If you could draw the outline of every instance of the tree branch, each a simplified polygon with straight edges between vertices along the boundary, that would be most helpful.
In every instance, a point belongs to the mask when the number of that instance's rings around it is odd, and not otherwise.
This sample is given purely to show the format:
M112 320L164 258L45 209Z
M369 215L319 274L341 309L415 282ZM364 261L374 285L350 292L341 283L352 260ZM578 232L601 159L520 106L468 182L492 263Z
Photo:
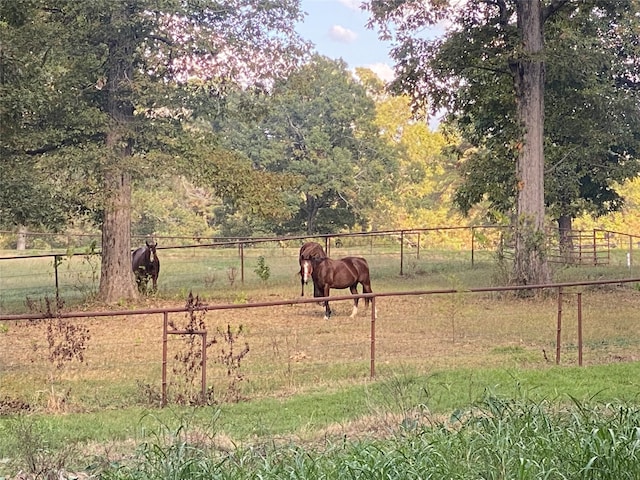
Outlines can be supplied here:
M482 64L475 64L468 68L470 68L487 71L494 73L502 74L507 75L512 75L511 71L503 69L496 68L480 65Z
M175 42L166 37L153 34L148 35L149 40L150 39L159 41L159 42L167 44L169 46L174 46Z
M542 23L544 24L548 18L560 9L566 4L569 3L569 0L553 0L543 9L542 16Z
M57 144L51 144L42 146L37 148L25 150L21 152L27 155L32 156L41 155L47 153L66 147L83 143L76 138L69 138L62 141ZM82 140L96 141L100 140L104 140L104 134L96 134L90 136ZM12 153L18 153L16 150Z
M505 0L491 0L486 3L493 5L497 7L499 11L499 23L502 27L506 27L508 24L509 18L507 6Z

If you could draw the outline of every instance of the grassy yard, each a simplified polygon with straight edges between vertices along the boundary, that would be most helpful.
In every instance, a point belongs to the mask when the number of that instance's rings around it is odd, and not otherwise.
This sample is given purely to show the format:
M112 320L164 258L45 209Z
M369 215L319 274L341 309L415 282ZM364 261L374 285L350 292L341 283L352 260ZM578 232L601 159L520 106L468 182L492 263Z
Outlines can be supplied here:
M370 478L584 478L628 478L630 459L637 459L640 357L640 326L636 313L640 293L634 284L568 289L563 306L560 365L555 364L558 305L555 293L529 298L494 293L472 294L465 289L501 284L503 273L489 255L477 258L473 269L466 253L428 250L404 259L402 276L398 256L375 249L366 253L371 267L374 293L453 289L457 293L378 298L376 304L376 377L370 378L370 311L364 309L352 320L350 301L334 301L335 318L324 322L321 308L312 302L260 308L209 311L200 319L177 314L170 319L178 328L196 320L216 339L208 354L207 398L202 406L189 406L199 395L198 351L186 337L172 336L169 341L169 407L158 408L162 345L161 316L95 317L65 324L64 334L87 331L82 361L75 357L58 368L51 358L51 345L65 345L49 333L56 323L0 322L0 478L22 470L100 472L104 478L341 478L338 472L353 471ZM244 258L244 283L239 279L237 252L161 252L162 269L159 294L123 308L183 306L189 291L210 305L297 300L300 288L296 251L274 247L253 251ZM634 278L621 257L605 267L562 268L555 272L556 281ZM577 367L577 293L582 298L584 367ZM254 271L261 256L270 268L270 277L262 281ZM79 297L75 307L90 311L98 307ZM572 454L576 465L562 464L561 457ZM428 460L402 464L401 456ZM585 452L592 452L596 459L590 464ZM435 458L443 459L437 466L428 464ZM612 426L616 435L605 436Z

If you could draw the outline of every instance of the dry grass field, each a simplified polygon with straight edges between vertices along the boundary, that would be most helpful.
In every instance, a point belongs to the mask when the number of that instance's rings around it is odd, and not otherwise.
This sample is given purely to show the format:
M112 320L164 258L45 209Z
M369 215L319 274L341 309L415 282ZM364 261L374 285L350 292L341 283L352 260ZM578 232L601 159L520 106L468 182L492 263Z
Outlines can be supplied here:
M248 294L237 291L235 304L226 298L203 298L210 306L233 305L233 309L211 309L202 314L170 313L168 322L176 329L194 328L207 331L207 402L289 395L369 381L371 369L371 313L362 300L357 318L350 318L351 300L333 301L334 316L328 321L323 319L323 308L315 303L297 303L295 286L256 289ZM163 315L158 313L37 321L2 321L0 327L0 396L7 410L11 405L40 411L75 412L158 404L162 387ZM379 379L402 372L428 373L446 369L504 367L546 368L555 364L558 309L557 293L521 299L505 293L473 293L460 291L456 293L394 296L383 296L376 299L374 375ZM562 306L561 365L578 365L577 292L582 292L583 365L640 360L640 322L636 314L640 293L629 286L607 286L598 288L567 289ZM199 401L201 337L196 335L169 335L167 341L167 396L170 402ZM150 298L141 303L138 308L182 308L186 302ZM287 304L244 308L238 306L263 302L283 302ZM379 287L378 291L393 292L392 286L402 286L398 279ZM402 290L416 289L413 283Z
M205 455L211 461L241 445L275 445L292 440L303 445L322 446L332 437L343 446L345 439L386 438L419 412L431 423L484 398L482 392L510 391L522 400L539 388L542 398L591 400L602 393L605 399L637 399L637 363L640 359L639 282L565 287L560 305L556 287L526 298L509 292L471 292L500 282L496 266L486 261L470 267L467 257L428 252L420 259L408 259L403 276L398 274L398 257L383 254L370 256L377 319L372 323L372 308L361 303L357 318L350 318L352 299L333 300L334 317L326 321L323 308L307 297L300 303L296 256L272 251L267 257L272 274L266 282L252 276L258 256L248 257L245 282L225 280L234 261L214 261L208 256L165 254L159 294L108 308L76 299L61 311L86 312L78 318L56 317L35 321L0 318L0 478L40 478L36 472L60 472L63 466L74 472L99 464L107 469L133 458L142 441L155 453L146 460L192 466L191 458L177 461L169 454L184 451L167 443L174 433L211 440ZM571 268L555 272L560 282L633 278L623 266L607 268ZM4 272L3 288L14 282L34 291L32 311L46 311L46 292L32 280L43 280L35 270ZM171 334L163 341L164 310L177 310L194 304L191 291L208 309L166 314L168 330L192 330L195 334ZM522 426L508 433L501 426L486 450L492 454L511 435L521 446ZM0 304L20 307L20 293L0 289ZM578 363L578 299L582 321L583 369L574 368ZM534 432L530 439L559 448L555 438ZM206 345L206 382L204 396L201 391L203 341ZM452 466L460 460L445 443L442 448ZM429 441L428 452L416 453L415 458L432 457L434 442ZM560 367L556 367L556 337L560 336ZM164 387L170 408L159 409ZM163 386L163 351L166 347L166 382ZM246 459L257 459L253 447L248 447ZM33 477L20 476L28 464ZM347 291L331 291L331 297L344 296ZM387 462L389 454L379 453L380 462ZM616 363L613 368L587 367ZM473 431L470 440L484 437ZM212 408L182 407L205 404ZM558 332L559 310L563 322ZM278 449L276 465L283 459ZM164 469L158 478L168 478Z

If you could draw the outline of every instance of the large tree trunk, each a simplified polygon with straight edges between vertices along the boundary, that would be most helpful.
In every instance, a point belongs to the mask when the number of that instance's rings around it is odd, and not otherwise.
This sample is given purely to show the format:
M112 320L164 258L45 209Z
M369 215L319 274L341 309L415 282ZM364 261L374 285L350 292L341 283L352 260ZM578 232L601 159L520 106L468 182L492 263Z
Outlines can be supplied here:
M131 87L131 80L134 76L133 61L135 50L135 40L133 32L125 30L115 30L109 44L107 90L107 103L106 108L111 120L106 139L106 146L108 161L104 168L104 216L102 230L102 256L99 298L106 303L111 303L126 299L137 298L138 294L132 270L131 257L131 176L129 172L131 159L133 152L133 141L129 132L132 127L134 107L129 98ZM124 23L125 19L132 14L132 6L125 6L110 19L115 24Z
M104 217L102 229L102 256L99 295L100 299L108 303L112 303L122 299L129 299L136 298L138 294L132 270L131 257L131 206L131 180L129 174L116 172L105 175L105 185L107 194L104 206Z
M518 152L516 171L518 189L517 204L517 218L515 224L515 255L512 281L518 285L543 284L550 282L550 275L545 255L544 214L544 165L543 142L544 106L543 92L544 84L542 13L541 0L519 0L517 4L517 18L519 29L522 34L523 57L511 63L516 96L518 117L523 131L523 141Z

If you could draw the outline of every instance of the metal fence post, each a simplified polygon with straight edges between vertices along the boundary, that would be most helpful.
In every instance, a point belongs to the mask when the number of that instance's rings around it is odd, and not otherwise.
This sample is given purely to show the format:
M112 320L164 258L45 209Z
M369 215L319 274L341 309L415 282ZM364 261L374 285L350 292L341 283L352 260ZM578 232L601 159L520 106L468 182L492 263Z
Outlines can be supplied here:
M556 349L556 364L558 365L560 362L561 338L561 334L562 312L563 296L562 287L558 287L558 298L557 321L557 326Z
M58 270L58 266L61 261L60 258L62 257L59 255L55 255L54 258L54 264L55 282L55 286L56 298L57 304L59 301L59 283Z
M376 314L376 301L375 296L371 298L371 312L370 345L370 378L375 378L375 352L376 334L375 330Z
M400 234L400 276L403 276L403 269L404 239L404 230L402 230Z
M207 332L206 330L201 334L202 348L202 357L201 372L201 400L203 405L206 404L206 375L207 353L206 349L207 347Z
M162 350L162 376L161 399L161 405L162 407L166 406L167 402L167 351L168 329L168 312L165 311L163 314L163 327Z
M244 245L241 241L239 244L239 249L241 265L241 283L244 284Z
M578 317L577 321L578 329L578 363L581 367L583 363L582 355L583 357L583 350L582 327L582 293L578 291L577 296L577 311Z

